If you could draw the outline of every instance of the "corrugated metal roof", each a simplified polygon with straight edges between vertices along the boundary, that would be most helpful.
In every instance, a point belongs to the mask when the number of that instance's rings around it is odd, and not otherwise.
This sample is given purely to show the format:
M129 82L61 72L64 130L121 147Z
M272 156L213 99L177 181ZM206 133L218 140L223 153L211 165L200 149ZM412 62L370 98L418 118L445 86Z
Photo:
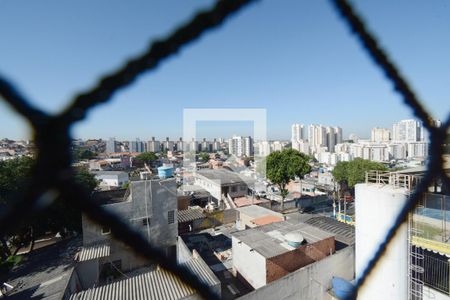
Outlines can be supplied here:
M199 219L205 218L205 217L200 209L189 209L185 210L179 210L177 215L178 223L188 222L191 221Z
M331 218L322 216L320 217L314 217L305 221L308 224L334 234L336 235L336 239L349 245L354 244L355 240L355 228L348 224L343 223Z
M198 278L205 284L209 286L213 286L221 283L220 282L219 280L205 263L201 260L194 258L183 264L186 267L192 272L197 275Z
M184 298L195 293L195 290L185 284L177 277L171 273L162 269L146 273L120 281L94 288L71 295L69 300L120 300L124 299L129 300L138 300L157 299L172 300Z
M110 246L106 244L99 244L101 245L96 245L88 247L83 247L81 251L79 252L78 257L78 261L81 261L80 262L108 256L110 255Z

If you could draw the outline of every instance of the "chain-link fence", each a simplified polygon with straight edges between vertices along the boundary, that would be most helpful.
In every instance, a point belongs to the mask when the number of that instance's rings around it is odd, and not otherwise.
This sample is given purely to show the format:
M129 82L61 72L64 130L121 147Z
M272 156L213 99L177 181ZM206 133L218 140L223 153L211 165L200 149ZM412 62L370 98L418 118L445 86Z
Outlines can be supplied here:
M36 210L42 208L42 204L59 196L72 205L77 206L86 214L101 225L110 227L114 237L125 243L142 256L156 262L166 269L174 273L183 281L197 290L200 295L207 299L216 298L216 295L185 267L179 266L150 244L146 239L130 228L116 215L106 210L91 200L88 193L74 181L74 172L71 166L71 142L70 129L75 123L84 119L88 110L101 103L109 101L115 92L133 83L140 74L154 70L165 59L178 52L185 45L196 40L208 30L218 27L228 18L255 0L221 0L209 11L198 13L194 18L177 29L165 39L153 42L143 54L129 61L118 70L100 79L94 88L76 96L68 107L60 114L50 115L35 107L4 77L0 76L0 96L18 113L28 120L34 131L34 139L37 149L37 161L32 171L33 179L16 198L15 205L0 214L0 234L4 234L9 229L13 228L21 219L26 218ZM443 169L443 146L450 121L450 117L438 128L433 124L431 116L425 109L402 75L384 51L348 2L344 0L330 0L336 11L341 16L343 23L347 25L368 55L383 72L388 80L403 99L405 105L411 108L415 116L421 120L430 134L431 148L427 171L423 179L397 217L377 251L356 283L354 293L365 283L399 228L432 181L440 177L446 186L450 186L450 181Z

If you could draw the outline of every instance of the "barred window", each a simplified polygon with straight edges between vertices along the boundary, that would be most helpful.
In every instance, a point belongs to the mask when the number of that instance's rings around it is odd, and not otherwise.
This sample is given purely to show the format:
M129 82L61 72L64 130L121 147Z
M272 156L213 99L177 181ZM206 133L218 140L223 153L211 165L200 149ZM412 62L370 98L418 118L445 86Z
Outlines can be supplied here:
M172 211L168 211L168 224L173 224L174 222L175 214L174 210L170 210Z

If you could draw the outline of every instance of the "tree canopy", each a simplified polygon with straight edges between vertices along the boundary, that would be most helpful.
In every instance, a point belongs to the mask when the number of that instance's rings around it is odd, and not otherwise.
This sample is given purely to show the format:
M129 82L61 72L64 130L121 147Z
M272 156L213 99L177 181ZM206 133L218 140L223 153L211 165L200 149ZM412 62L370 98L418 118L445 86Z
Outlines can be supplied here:
M198 154L198 158L202 161L204 162L208 162L210 158L209 154L205 152L202 152Z
M349 188L353 188L357 183L361 183L365 181L365 175L366 171L375 170L385 171L388 169L382 164L377 162L361 159L363 158L357 158L352 161L344 162L338 162L332 172L333 176L337 182L341 184L345 182Z
M81 228L81 212L73 205L69 204L61 198L57 198L47 209L22 220L14 229L8 232L6 236L0 237L3 243L5 237L12 240L13 244L20 245L29 242L33 239L33 235L35 236L48 231L55 232L64 232L66 229L79 231ZM31 170L34 163L34 159L29 157L23 157L15 159L0 162L0 204L4 206L9 206L14 204L15 198L15 194L21 190L26 182L31 180ZM78 184L82 185L89 191L93 191L98 183L94 176L84 169L76 171L75 180ZM4 257L4 253L0 253L0 256Z
M280 188L282 199L282 211L284 208L284 199L288 193L286 186L289 182L297 177L302 178L311 171L310 163L310 157L294 149L283 149L285 150L272 152L266 159L266 175L269 180Z
M153 152L145 152L143 153L142 153L137 156L136 155L136 159L141 161L145 163L149 163L158 159L158 156Z
M89 149L78 148L72 151L74 160L86 160L94 158L97 154Z

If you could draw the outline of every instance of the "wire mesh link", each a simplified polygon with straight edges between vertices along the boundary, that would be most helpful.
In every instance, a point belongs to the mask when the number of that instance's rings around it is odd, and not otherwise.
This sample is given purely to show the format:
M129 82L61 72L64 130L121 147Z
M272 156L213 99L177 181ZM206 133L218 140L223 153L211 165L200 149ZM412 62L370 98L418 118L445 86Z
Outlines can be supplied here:
M109 101L116 91L131 84L144 72L155 69L165 59L178 51L185 45L197 39L206 31L221 25L227 18L249 4L253 0L224 0L218 2L211 10L198 13L191 21L177 29L166 39L154 42L144 54L128 62L117 71L100 79L97 85L92 89L75 97L72 103L59 115L51 116L36 108L20 94L8 80L0 76L0 96L17 112L30 122L34 130L34 137L38 152L37 161L32 170L32 180L17 198L12 208L0 214L0 235L5 232L34 211L44 208L51 198L59 195L71 205L77 206L93 220L103 226L108 226L115 237L129 246L138 254L161 265L198 291L202 297L209 299L218 297L211 289L186 268L178 265L122 221L120 217L106 210L92 201L86 191L75 183L73 171L71 167L70 144L71 140L69 129L74 122L84 119L88 110L97 105ZM376 64L380 67L402 97L405 104L409 106L430 132L431 140L430 160L426 174L395 220L378 249L357 281L352 298L357 294L357 290L365 283L399 228L431 182L439 176L447 185L450 181L442 167L443 144L450 124L450 117L439 129L434 126L430 115L424 108L409 85L374 38L368 31L362 20L354 11L350 4L344 0L332 0L334 7L357 37L365 50ZM31 208L24 211L24 205Z

